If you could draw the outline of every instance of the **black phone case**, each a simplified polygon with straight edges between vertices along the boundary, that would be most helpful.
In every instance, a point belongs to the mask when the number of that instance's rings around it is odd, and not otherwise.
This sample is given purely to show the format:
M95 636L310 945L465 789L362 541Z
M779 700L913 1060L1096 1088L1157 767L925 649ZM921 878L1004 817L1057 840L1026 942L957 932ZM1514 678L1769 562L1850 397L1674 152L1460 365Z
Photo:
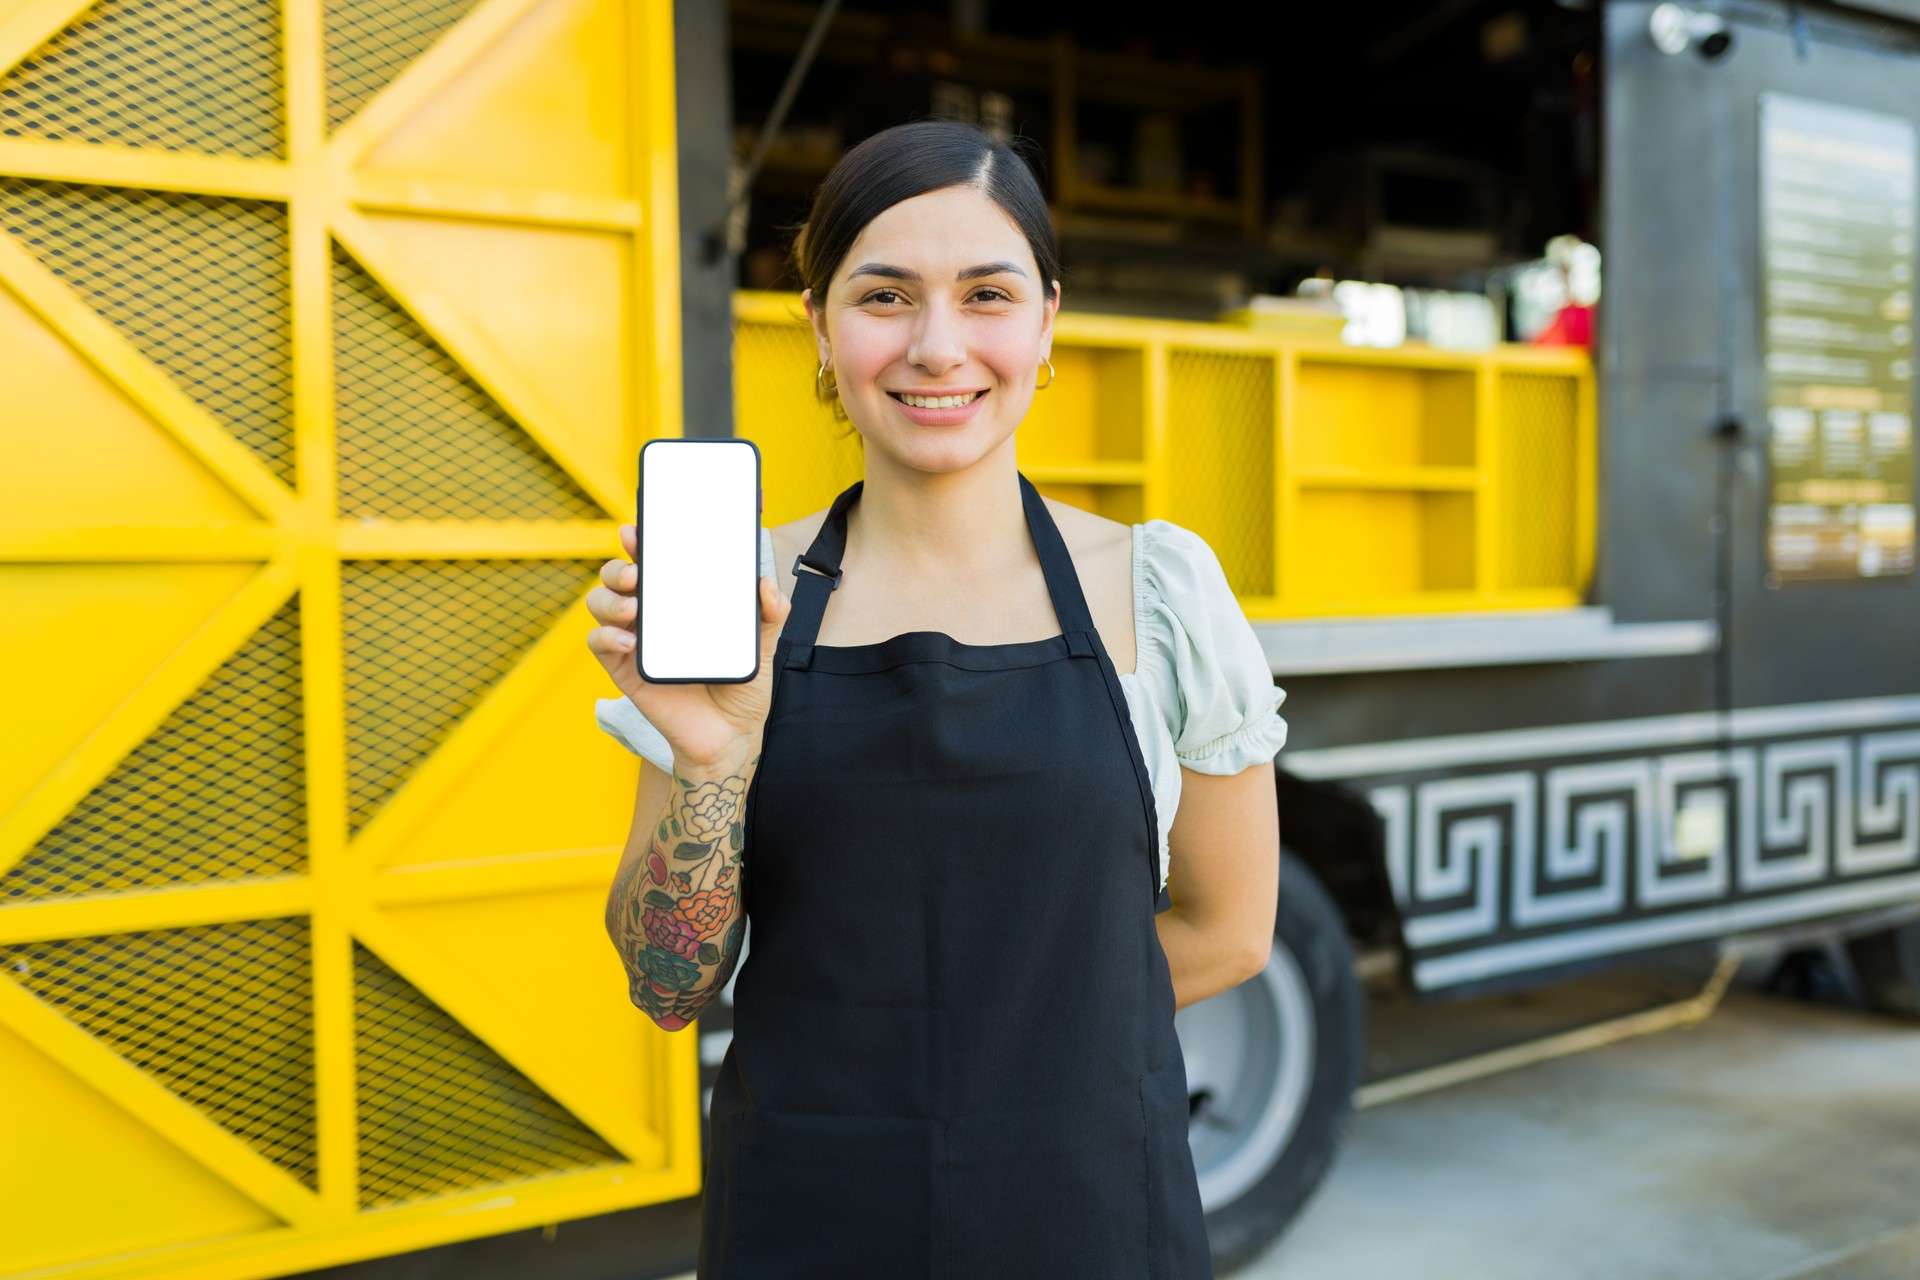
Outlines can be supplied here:
M760 648L758 640L760 623L758 580L760 513L765 509L760 456L757 446L751 440L738 437L695 438L672 437L647 441L640 450L639 475L636 487L636 556L634 651L637 672L650 683L747 683L757 678L760 668ZM641 540L644 523L644 508L646 452L649 447L669 442L677 447L704 445L735 447L745 445L753 452L755 505L751 514L755 543L755 575L749 601L751 626L755 637L753 667L746 676L703 679L693 677L655 678L647 675L642 659L640 638L642 633L640 614L645 555Z

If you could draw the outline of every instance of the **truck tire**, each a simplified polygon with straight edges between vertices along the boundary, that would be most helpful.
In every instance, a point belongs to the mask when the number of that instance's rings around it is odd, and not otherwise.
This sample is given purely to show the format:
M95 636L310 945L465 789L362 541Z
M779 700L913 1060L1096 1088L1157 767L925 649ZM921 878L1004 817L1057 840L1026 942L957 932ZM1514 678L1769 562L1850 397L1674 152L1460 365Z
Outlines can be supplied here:
M1920 1021L1920 920L1882 931L1848 939L1846 944L1862 994L1870 1006L1881 1013Z
M1303 863L1283 849L1275 937L1265 970L1235 988L1176 1012L1176 1021L1190 1088L1190 1136L1216 1272L1223 1276L1254 1258L1282 1233L1322 1179L1345 1130L1363 1053L1363 1007L1346 925L1333 901Z

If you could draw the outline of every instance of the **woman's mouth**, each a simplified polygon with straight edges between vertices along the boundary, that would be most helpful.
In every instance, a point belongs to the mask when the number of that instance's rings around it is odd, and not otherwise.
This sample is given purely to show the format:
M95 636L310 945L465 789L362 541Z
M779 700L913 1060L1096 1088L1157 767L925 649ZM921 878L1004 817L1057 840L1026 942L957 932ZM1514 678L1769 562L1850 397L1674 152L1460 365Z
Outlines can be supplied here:
M983 390L949 395L927 396L893 392L887 393L897 400L912 407L926 409L946 409L963 407L970 404L987 393Z
M969 421L978 411L988 392L983 389L943 395L928 395L900 392L888 392L906 418L917 425L927 427L960 425Z

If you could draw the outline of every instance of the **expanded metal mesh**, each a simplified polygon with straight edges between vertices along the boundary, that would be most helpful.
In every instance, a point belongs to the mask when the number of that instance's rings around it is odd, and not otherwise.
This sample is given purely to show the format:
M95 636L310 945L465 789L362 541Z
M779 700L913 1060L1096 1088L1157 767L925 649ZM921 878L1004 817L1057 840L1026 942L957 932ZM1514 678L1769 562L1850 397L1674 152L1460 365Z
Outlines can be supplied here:
M291 343L286 208L269 202L0 178L0 223L124 334L131 343L248 446L287 484L294 481L291 405Z
M473 8L478 0L327 0L325 8L328 114L331 126L338 128Z
M0 135L256 157L279 156L283 149L279 5L268 0L108 0L91 8L0 81Z
M50 1004L309 1186L317 1185L309 925L302 919L280 919L0 946L0 973Z
M598 578L597 562L475 560L471 561L368 561L343 564L342 586L350 825L357 832L448 732Z
M859 433L816 398L814 381L819 362L811 331L803 321L788 323L748 321L735 325L735 398L737 435L753 440L762 453L762 468L769 481L768 524L779 524L824 506L865 473Z
M1167 518L1201 535L1213 548L1236 595L1265 596L1274 592L1274 362L1271 356L1174 349L1169 354L1167 463L1170 493Z
M355 1038L359 1119L360 1204L383 1205L619 1162L623 1158L598 1135L364 947L355 944Z
M1577 441L1576 380L1570 376L1504 373L1498 379L1500 480L1503 492L1500 585L1509 589L1576 587Z
M336 246L334 264L339 511L346 517L473 519L604 519L598 506L357 262Z
M101 892L301 872L307 857L299 612L291 601L253 636L0 880L0 900Z

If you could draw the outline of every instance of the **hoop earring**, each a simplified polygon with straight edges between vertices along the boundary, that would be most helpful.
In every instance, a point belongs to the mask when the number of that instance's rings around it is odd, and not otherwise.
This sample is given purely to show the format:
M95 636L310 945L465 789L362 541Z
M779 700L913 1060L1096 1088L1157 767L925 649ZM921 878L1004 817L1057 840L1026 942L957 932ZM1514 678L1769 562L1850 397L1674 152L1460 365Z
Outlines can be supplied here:
M816 397L823 402L829 402L837 399L837 376L833 375L827 364L823 361L816 373Z
M1043 357L1043 362L1046 366L1048 377L1046 383L1036 383L1036 391L1043 391L1051 385L1057 375L1049 359Z

